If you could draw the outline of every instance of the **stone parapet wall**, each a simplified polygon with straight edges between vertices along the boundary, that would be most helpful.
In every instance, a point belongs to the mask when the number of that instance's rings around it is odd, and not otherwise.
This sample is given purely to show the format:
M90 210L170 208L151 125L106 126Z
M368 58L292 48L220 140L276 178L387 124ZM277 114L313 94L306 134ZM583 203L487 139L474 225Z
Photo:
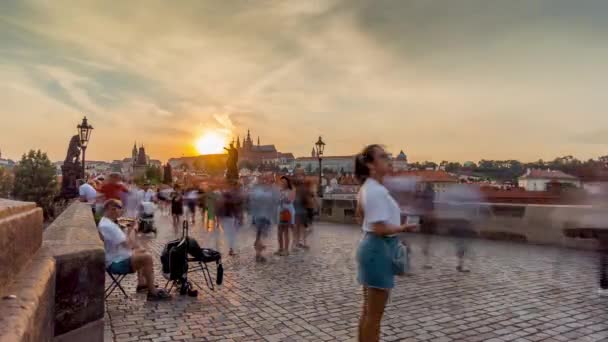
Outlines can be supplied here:
M0 203L0 295L2 295L2 290L15 275L19 273L41 246L42 242L42 227L43 217L42 210L36 207L35 203L11 201L2 199Z
M97 324L103 321L104 308L105 254L102 242L99 237L94 221L90 206L76 201L66 209L44 232L44 245L48 247L56 263L55 319L54 333L58 337L92 324L102 328L87 332L87 342L103 341L103 324Z
M592 239L570 238L565 236L564 229L569 228L587 228L591 226L598 227L602 226L608 229L608 211L604 208L593 207L585 205L557 205L498 203L476 203L473 210L457 207L447 207L441 203L435 203L434 230L436 234L447 235L459 223L468 220L467 224L474 229L474 235L482 238L506 240L539 244L555 245L564 247L595 250L599 247L598 240ZM344 199L332 198L323 202L320 219L325 222L355 224L354 212L356 205L355 201L351 199ZM607 217L604 223L602 215ZM462 216L465 211L466 220Z
M0 342L78 341L103 342L103 329L105 269L103 244L99 238L90 207L83 203L75 202L43 232L42 211L33 204L0 199L0 273L0 294L8 299L0 299Z

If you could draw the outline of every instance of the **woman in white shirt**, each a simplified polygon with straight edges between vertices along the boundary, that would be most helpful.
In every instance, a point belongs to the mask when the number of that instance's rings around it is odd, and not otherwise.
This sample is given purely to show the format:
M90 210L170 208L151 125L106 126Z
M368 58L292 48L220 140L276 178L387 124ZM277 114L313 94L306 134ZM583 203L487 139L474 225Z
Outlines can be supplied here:
M358 180L362 185L358 195L358 213L363 219L362 226L364 234L357 251L358 273L358 279L363 287L363 304L362 313L359 324L359 341L379 341L381 321L390 290L394 287L395 270L393 266L394 258L400 243L396 235L403 232L416 230L418 225L402 225L400 208L382 183L385 175L390 172L391 167L387 153L380 145L369 145L355 159L355 174Z

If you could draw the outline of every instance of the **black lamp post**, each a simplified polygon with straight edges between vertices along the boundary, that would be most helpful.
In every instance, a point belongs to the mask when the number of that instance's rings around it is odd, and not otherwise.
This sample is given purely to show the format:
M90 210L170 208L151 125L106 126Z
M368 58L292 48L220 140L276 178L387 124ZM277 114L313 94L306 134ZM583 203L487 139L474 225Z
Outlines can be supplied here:
M86 150L90 137L91 132L94 128L90 125L88 123L86 116L82 119L82 123L77 126L82 152L82 179L85 179L86 175L85 170L85 154Z
M322 178L322 158L325 146L325 144L323 141L321 136L320 135L318 140L315 144L317 157L318 157L319 165L319 180L318 193L319 197L323 197Z

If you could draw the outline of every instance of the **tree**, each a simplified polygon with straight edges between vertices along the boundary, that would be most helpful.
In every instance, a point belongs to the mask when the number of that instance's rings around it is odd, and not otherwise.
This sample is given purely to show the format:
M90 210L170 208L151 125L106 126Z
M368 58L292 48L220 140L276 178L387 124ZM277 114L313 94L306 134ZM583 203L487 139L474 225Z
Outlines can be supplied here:
M161 182L162 174L160 167L156 167L156 166L151 165L146 167L145 173L145 177L147 181L153 184L158 184Z
M48 158L47 154L40 151L30 150L27 155L23 155L21 161L15 166L14 173L14 183L13 194L15 198L24 201L36 202L43 210L45 219L53 215L52 208L53 200L58 191L56 175L56 169Z
M180 169L185 172L186 171L190 170L190 165L188 163L184 162L180 165Z
M13 176L10 171L2 167L0 167L0 198L8 198L10 195L12 190L13 184Z
M168 185L172 185L173 183L173 178L171 165L168 163L167 163L164 169L163 178L163 183Z

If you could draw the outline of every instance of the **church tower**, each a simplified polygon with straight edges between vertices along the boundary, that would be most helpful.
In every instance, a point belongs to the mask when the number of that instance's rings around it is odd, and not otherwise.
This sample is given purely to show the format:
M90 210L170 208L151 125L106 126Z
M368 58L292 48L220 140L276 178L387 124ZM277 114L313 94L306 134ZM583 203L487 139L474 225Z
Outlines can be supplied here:
M253 142L251 138L250 131L251 130L248 130L246 139L245 140L243 146L246 150L252 150L253 146Z
M241 149L240 137L237 136L236 148L239 149Z
M136 143L135 141L133 146L132 153L132 158L133 162L135 162L137 158L138 154L138 150L136 144Z

